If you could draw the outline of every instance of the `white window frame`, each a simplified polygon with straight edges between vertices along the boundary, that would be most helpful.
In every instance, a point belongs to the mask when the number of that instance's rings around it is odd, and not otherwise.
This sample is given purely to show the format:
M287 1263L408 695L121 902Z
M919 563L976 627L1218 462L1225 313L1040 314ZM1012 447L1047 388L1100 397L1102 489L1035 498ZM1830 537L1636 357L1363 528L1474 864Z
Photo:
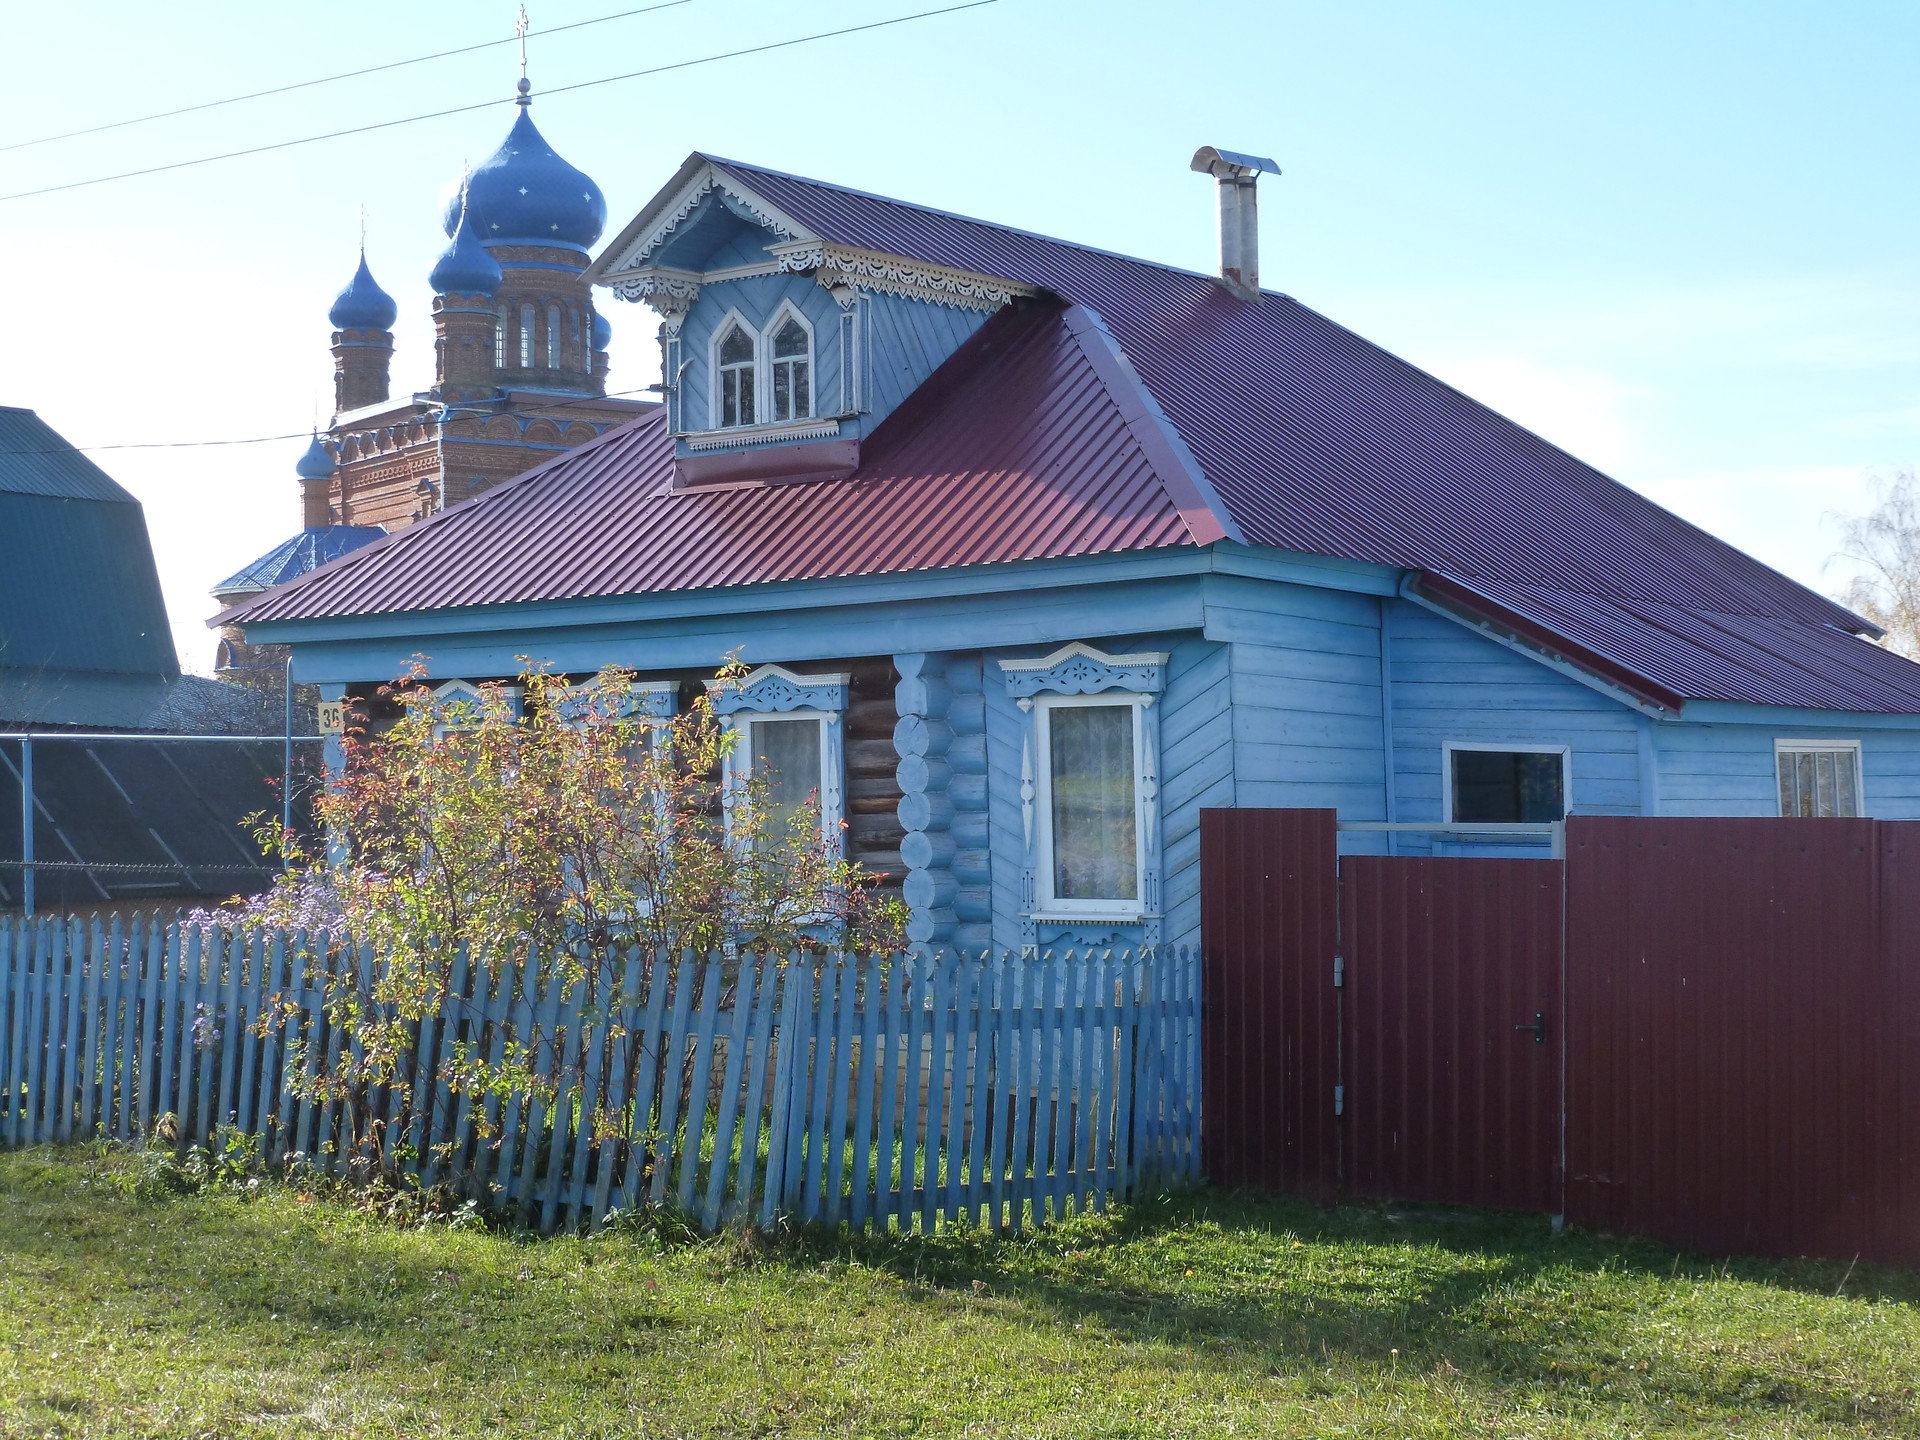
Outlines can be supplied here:
M818 797L822 838L831 841L844 837L841 829L844 786L833 786L828 781L838 748L832 744L833 733L841 718L839 713L818 708L770 712L738 712L728 719L739 736L728 757L729 789L736 791L753 771L753 730L756 725L811 720L817 722L821 782Z
M818 375L816 334L811 320L790 300L783 300L760 333L757 352L763 374L756 383L757 395L765 395L768 423L778 424L798 423L814 417ZM795 363L792 357L776 362L773 352L775 336L789 318L798 323L806 334L806 351L803 359L808 371L808 406L805 412L782 417L772 413L775 393L774 372L778 365Z
M437 706L455 703L466 703L478 709L483 703L482 687L463 679L451 679L433 687L431 694ZM523 701L523 689L517 685L507 685L500 688L510 704L516 719L521 715ZM478 728L474 725L446 723L436 720L433 729L433 738L437 741L457 732Z
M759 423L763 377L760 373L764 352L759 332L737 308L730 308L715 327L709 340L708 355L710 430L741 429ZM753 360L743 368L753 375L755 393L752 417L742 417L736 425L726 426L722 424L724 380L720 356L722 342L736 326L748 339L754 350Z
M1860 739L1816 739L1776 738L1774 742L1774 771L1772 776L1776 815L1788 819L1780 809L1779 790L1779 767L1781 754L1810 751L1823 752L1851 752L1853 758L1855 790L1859 813L1857 817L1830 817L1835 818L1866 818L1869 812L1864 785L1863 747Z
M1442 742L1441 791L1443 824L1454 824L1453 757L1457 751L1504 753L1559 754L1562 762L1563 811L1559 821L1574 813L1572 749L1571 745L1497 741L1463 741L1450 740Z
M1154 698L1151 694L1109 691L1088 695L1041 694L1034 697L1036 841L1036 888L1033 918L1041 922L1081 922L1138 923L1144 916L1150 851L1148 789L1151 776L1146 761L1147 734L1143 715ZM1135 824L1136 896L1130 900L1117 897L1078 899L1057 897L1054 893L1052 782L1050 734L1051 714L1058 709L1092 707L1126 708L1131 711Z
M507 368L507 337L509 313L509 307L502 303L496 307L496 320L494 344L494 368L499 369Z

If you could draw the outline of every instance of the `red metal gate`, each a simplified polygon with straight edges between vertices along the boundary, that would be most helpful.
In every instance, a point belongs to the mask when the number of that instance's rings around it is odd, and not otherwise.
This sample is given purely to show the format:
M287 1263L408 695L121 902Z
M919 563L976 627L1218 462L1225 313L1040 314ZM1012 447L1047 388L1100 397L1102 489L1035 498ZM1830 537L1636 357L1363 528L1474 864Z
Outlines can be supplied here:
M1559 1212L1563 865L1554 860L1348 856L1340 861L1343 1051L1341 1064L1345 1190L1376 1198Z

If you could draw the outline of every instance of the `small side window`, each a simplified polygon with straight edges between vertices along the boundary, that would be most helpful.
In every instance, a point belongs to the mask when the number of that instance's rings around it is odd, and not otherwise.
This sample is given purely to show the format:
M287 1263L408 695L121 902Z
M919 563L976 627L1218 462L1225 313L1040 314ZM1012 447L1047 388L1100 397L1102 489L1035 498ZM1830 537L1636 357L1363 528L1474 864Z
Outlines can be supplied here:
M1841 818L1862 816L1861 750L1858 742L1777 740L1776 755L1780 816L1790 818Z
M779 422L807 418L811 415L810 362L810 336L798 320L789 316L774 333L772 339L772 421Z
M721 340L717 348L719 375L719 426L729 428L755 423L754 375L756 358L753 337L736 322Z
M1452 745L1446 746L1448 823L1537 823L1561 821L1567 813L1568 753L1564 748L1502 749Z

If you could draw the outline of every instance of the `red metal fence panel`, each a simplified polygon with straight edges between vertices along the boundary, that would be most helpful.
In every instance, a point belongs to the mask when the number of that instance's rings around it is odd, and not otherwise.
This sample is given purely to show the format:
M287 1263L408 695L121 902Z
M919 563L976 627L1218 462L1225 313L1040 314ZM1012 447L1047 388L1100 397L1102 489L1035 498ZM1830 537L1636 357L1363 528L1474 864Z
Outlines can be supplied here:
M1335 815L1332 810L1204 809L1201 819L1203 990L1203 1151L1209 1176L1217 1184L1297 1192L1330 1202L1337 1194L1338 1156L1333 1106L1338 1033L1332 972L1337 933Z
M1877 1159L1867 1205L1868 1238L1862 1249L1872 1257L1920 1265L1920 822L1880 822L1876 825L1880 864L1881 935L1876 960L1880 1008L1869 1033L1878 1051L1874 1065L1878 1080L1870 1109L1871 1140Z
M1369 1197L1503 1208L1558 1211L1560 1163L1562 864L1552 860L1493 858L1412 858L1348 856L1340 861L1344 1108L1342 1137L1346 1192Z
M1895 834L1888 861L1876 823L1868 820L1757 820L1576 817L1568 827L1568 1217L1585 1225L1642 1233L1708 1253L1814 1254L1902 1262L1920 1261L1920 1196L1900 1184L1911 1099L1912 965L1920 865L1911 836Z

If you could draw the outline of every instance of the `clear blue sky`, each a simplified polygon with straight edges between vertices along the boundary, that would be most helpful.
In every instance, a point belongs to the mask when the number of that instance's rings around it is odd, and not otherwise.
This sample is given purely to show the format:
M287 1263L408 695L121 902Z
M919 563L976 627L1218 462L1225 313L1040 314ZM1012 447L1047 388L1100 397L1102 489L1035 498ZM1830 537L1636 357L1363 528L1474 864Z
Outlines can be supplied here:
M549 140L607 191L612 234L696 147L1198 269L1212 266L1212 186L1185 166L1202 142L1276 156L1285 175L1262 182L1263 279L1465 389L1798 578L1831 589L1829 510L1861 507L1868 473L1920 460L1920 227L1914 191L1912 77L1920 60L1920 6L1882 4L1106 3L1024 0L800 48L540 99L545 88L931 7L938 0L847 0L830 8L695 0L679 8L530 42L537 119ZM510 124L515 54L503 48L0 157L0 194L497 97L493 110L0 206L0 247L11 299L0 354L0 403L32 405L77 444L239 438L306 428L331 394L325 309L352 269L364 202L373 272L400 303L396 389L432 382L426 274L440 245L436 197L462 164L488 155ZM8 117L0 143L512 34L511 4L154 5L70 3L9 14ZM210 664L207 586L298 527L293 442L228 449L107 452L95 457L145 502L184 664ZM616 389L655 379L651 312L609 299ZM628 9L637 0L534 0L534 29Z

